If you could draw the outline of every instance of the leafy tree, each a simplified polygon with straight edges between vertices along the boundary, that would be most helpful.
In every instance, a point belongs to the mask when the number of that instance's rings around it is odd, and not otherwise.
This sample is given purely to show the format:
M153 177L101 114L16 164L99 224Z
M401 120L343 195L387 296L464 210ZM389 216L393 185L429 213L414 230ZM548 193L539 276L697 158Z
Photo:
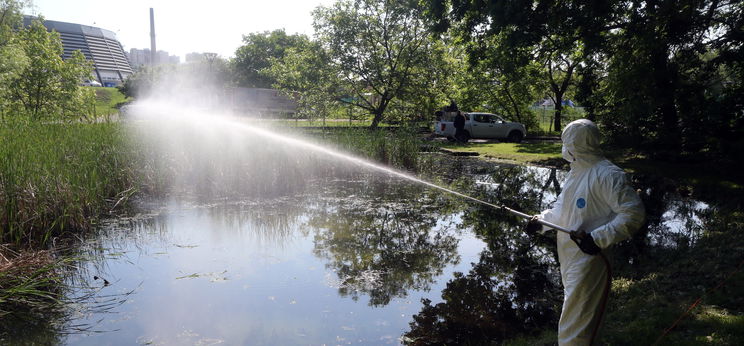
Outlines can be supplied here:
M342 0L329 7L320 7L313 12L315 30L320 42L329 53L331 65L338 70L341 86L350 93L340 101L369 112L373 117L371 127L376 128L393 100L403 98L412 84L413 78L428 61L427 57L431 51L431 43L423 21L415 10L394 1L366 0Z
M306 36L297 34L291 35L287 35L283 29L270 31L260 33L253 33L243 36L243 45L236 50L235 57L231 62L232 67L235 74L235 81L238 85L243 87L270 88L277 81L267 72L271 65L272 59L279 59L283 58L287 49L294 47L301 47L307 44L309 40Z
M0 0L0 104L3 114L10 105L9 95L11 83L17 76L28 64L28 60L22 48L14 38L17 32L16 28L22 26L22 11L26 4L24 2L13 0Z
M504 48L506 35L493 35L476 42L464 43L470 56L469 61L470 68L467 80L462 88L468 92L466 99L477 100L477 105L495 113L502 114L527 125L528 128L536 126L534 116L528 109L542 90L535 88L540 85L541 78L539 74L541 66L537 63L524 63L529 61L524 52L519 52L515 49L508 50Z
M567 14L573 10L573 5L556 2L539 1L535 4L521 0L501 1L432 1L427 10L437 21L434 26L438 30L450 29L465 42L469 42L480 47L469 51L473 62L485 62L492 68L506 72L506 80L497 81L507 99L519 92L523 94L526 89L517 82L520 78L528 78L536 73L544 82L545 91L556 104L554 123L555 130L561 130L562 101L573 82L574 70L582 61L583 51L577 41L576 31L564 30L570 23L566 23ZM543 68L534 70L535 61ZM505 92L507 87L516 89ZM534 79L533 84L538 85Z
M43 117L77 117L85 114L87 106L94 102L94 96L91 90L79 87L80 80L91 79L92 66L79 51L74 52L71 58L65 61L61 58L63 51L59 34L55 32L48 32L39 20L34 20L29 27L19 30L10 41L9 45L13 47L13 55L23 61L16 64L15 68L8 77L9 83L6 92L10 108L17 112L27 115L33 119L39 119Z
M312 42L300 47L292 47L286 50L283 59L272 59L271 67L267 70L267 74L275 80L274 87L278 88L294 99L298 103L297 117L303 117L309 119L320 117L325 121L326 115L338 106L338 102L334 96L340 94L335 76L336 72L330 64L330 59L326 51L317 42Z

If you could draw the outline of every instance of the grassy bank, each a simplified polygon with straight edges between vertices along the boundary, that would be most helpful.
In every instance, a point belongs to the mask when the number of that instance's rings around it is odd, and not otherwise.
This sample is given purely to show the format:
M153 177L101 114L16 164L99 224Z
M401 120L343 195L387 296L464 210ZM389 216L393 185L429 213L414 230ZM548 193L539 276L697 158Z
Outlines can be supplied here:
M97 216L107 212L121 199L131 195L135 187L135 175L127 148L125 131L117 123L47 123L19 121L0 123L0 204L3 208L0 212L0 241L29 244L42 244L55 235L89 228Z
M481 143L473 142L465 144L460 144L445 142L437 142L440 147L456 151L469 152L477 153L482 157L501 160L505 160L522 164L529 164L559 166L563 165L561 154L561 143L557 142L533 142L511 143L495 143L497 142Z
M91 87L95 93L95 101L96 101L94 110L97 117L104 116L110 116L118 113L118 106L126 101L126 96L121 93L118 89L105 87Z

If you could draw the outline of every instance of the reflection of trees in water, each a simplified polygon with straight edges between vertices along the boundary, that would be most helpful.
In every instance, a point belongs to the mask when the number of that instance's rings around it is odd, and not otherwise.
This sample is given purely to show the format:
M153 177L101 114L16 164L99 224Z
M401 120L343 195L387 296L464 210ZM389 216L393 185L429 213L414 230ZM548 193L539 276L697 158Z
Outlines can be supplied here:
M422 310L414 316L410 331L405 334L406 340L413 344L480 344L488 341L494 344L524 332L543 326L556 320L559 292L554 280L547 276L549 265L542 264L530 256L531 246L526 242L514 254L514 262L493 251L484 251L468 274L456 273L442 293L443 302L433 306L429 300L424 300Z
M464 226L469 226L487 241L488 246L468 274L456 273L442 293L443 302L434 305L428 300L423 301L424 306L411 323L411 330L405 334L406 340L413 344L479 344L485 341L496 343L528 331L557 321L561 295L555 255L554 236L534 239L524 234L521 229L524 221L486 206L473 205L463 219ZM545 197L558 194L555 173L547 170L516 166L506 166L491 174L487 179L491 185L479 184L473 194L484 200L505 205L529 212L536 212L546 207Z
M456 274L442 293L443 302L436 305L427 300L404 337L411 344L471 344L496 343L536 329L541 330L556 323L562 297L556 263L554 238L528 239L520 230L524 221L475 204L462 222L487 239L488 248L468 274ZM667 282L678 282L680 276L689 284L706 286L721 280L715 275L718 269L740 263L741 255L731 251L716 253L719 248L735 248L738 236L730 232L738 230L725 220L730 213L718 207L727 203L738 205L727 201L704 202L692 198L690 189L664 178L643 177L632 184L640 189L647 213L647 225L632 239L613 247L615 277L638 281L638 292L657 290ZM546 171L539 172L527 167L502 169L489 177L491 185L481 185L474 194L485 200L530 212L537 212L547 207L559 192L559 177ZM741 307L740 300L726 299L717 303L735 311ZM607 324L618 330L628 327L611 321L614 312L611 308ZM654 300L663 302L668 298L663 291L659 291L660 298ZM615 342L622 344L632 342L633 336ZM717 258L708 262L694 263L705 257ZM675 269L658 271L660 266L671 265ZM679 288L667 287L668 291L678 294ZM620 306L613 309L618 311L626 308ZM717 276L730 272L725 270Z
M315 254L330 261L326 266L336 272L339 280L339 292L343 297L348 295L357 300L363 293L370 296L370 305L379 306L388 304L392 298L405 297L408 289L428 289L434 277L442 273L443 267L457 262L457 240L443 221L438 211L439 203L435 203L437 192L432 195L424 188L398 182L377 182L356 185L351 191L356 194L352 198L333 201L333 206L322 207L306 224L315 230Z

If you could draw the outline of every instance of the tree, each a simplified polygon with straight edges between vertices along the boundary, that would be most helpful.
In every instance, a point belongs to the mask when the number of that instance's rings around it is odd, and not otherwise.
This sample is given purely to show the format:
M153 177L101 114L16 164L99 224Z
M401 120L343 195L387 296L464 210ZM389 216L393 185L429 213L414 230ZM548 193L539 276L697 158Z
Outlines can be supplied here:
M236 50L235 57L231 62L232 67L235 75L235 82L241 87L270 88L277 81L267 72L271 65L272 59L279 59L283 58L287 49L294 47L301 47L307 44L308 38L303 35L287 35L283 29L270 31L260 33L253 33L243 36L243 45Z
M284 91L289 96L298 103L297 116L311 119L320 116L325 121L326 115L334 108L339 106L335 96L340 94L336 80L336 72L330 64L330 59L326 51L316 41L300 47L292 47L286 50L284 57L280 59L276 58L272 59L271 65L266 74L275 80L274 87Z
M85 114L88 105L93 104L93 91L79 87L80 81L91 78L93 68L80 51L73 52L72 57L65 61L61 58L63 51L59 34L55 32L48 32L42 24L42 18L33 21L29 27L19 30L9 42L17 48L14 54L25 61L17 65L18 70L12 71L12 76L8 78L10 82L7 88L8 103L13 110L27 115L33 119L39 119L43 117L78 117Z
M528 128L536 125L534 116L528 109L541 91L536 88L541 85L541 66L536 62L530 62L528 54L515 48L504 50L506 35L492 35L477 42L470 42L464 44L470 56L469 61L470 68L467 81L463 83L462 90L468 90L466 99L477 100L477 105L496 113L506 115L515 120L525 124Z
M566 21L573 8L568 4L540 1L535 4L521 0L501 1L447 1L441 0L430 3L428 13L435 18L434 28L438 30L450 29L465 42L488 47L486 51L499 58L493 59L483 53L483 49L471 50L470 55L473 62L483 61L492 63L495 69L505 70L512 75L507 77L509 83L499 82L500 87L522 86L514 82L520 79L514 73L521 74L523 78L529 78L531 72L538 72L545 83L546 91L555 102L556 108L554 120L555 129L561 131L562 100L572 83L574 69L581 62L582 50L576 45L577 37L576 32L564 29L569 25ZM535 62L541 63L542 69L535 71L527 67ZM504 93L507 98L516 93Z
M363 109L373 115L371 127L376 128L381 121L391 102L404 96L408 88L412 86L412 79L418 68L423 68L427 61L431 43L423 21L416 11L395 1L373 0L342 0L329 7L320 7L314 11L314 25L319 41L328 52L331 64L339 72L340 85L350 93L344 98L338 98L342 102Z

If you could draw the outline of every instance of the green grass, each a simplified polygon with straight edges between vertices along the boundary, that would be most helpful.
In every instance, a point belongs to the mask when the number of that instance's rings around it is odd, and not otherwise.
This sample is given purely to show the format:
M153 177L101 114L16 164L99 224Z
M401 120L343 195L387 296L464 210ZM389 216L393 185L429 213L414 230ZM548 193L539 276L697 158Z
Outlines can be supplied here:
M371 125L371 120L354 120L350 121L347 119L326 119L326 121L314 119L310 120L306 119L299 119L297 120L287 119L277 120L272 121L273 124L291 127L367 127Z
M95 113L97 117L102 116L108 116L119 113L118 112L117 104L118 105L126 101L126 97L116 88L100 87L89 87L95 91Z
M36 243L44 244L52 235L70 231L89 229L96 217L107 210L119 199L129 196L135 187L135 174L129 153L124 129L117 123L47 123L19 121L0 123L0 204L3 208L0 212L0 241L31 244Z
M547 164L562 165L561 158L561 143L557 142L534 142L512 143L471 143L466 144L446 143L441 145L442 148L458 151L469 152L475 152L484 157L496 159L513 161L524 164Z
M419 153L422 140L416 133L406 129L399 129L392 131L384 130L380 129L376 130L362 129L349 129L340 131L331 131L323 135L323 140L345 152L351 153L361 157L396 167L415 170L418 166Z

